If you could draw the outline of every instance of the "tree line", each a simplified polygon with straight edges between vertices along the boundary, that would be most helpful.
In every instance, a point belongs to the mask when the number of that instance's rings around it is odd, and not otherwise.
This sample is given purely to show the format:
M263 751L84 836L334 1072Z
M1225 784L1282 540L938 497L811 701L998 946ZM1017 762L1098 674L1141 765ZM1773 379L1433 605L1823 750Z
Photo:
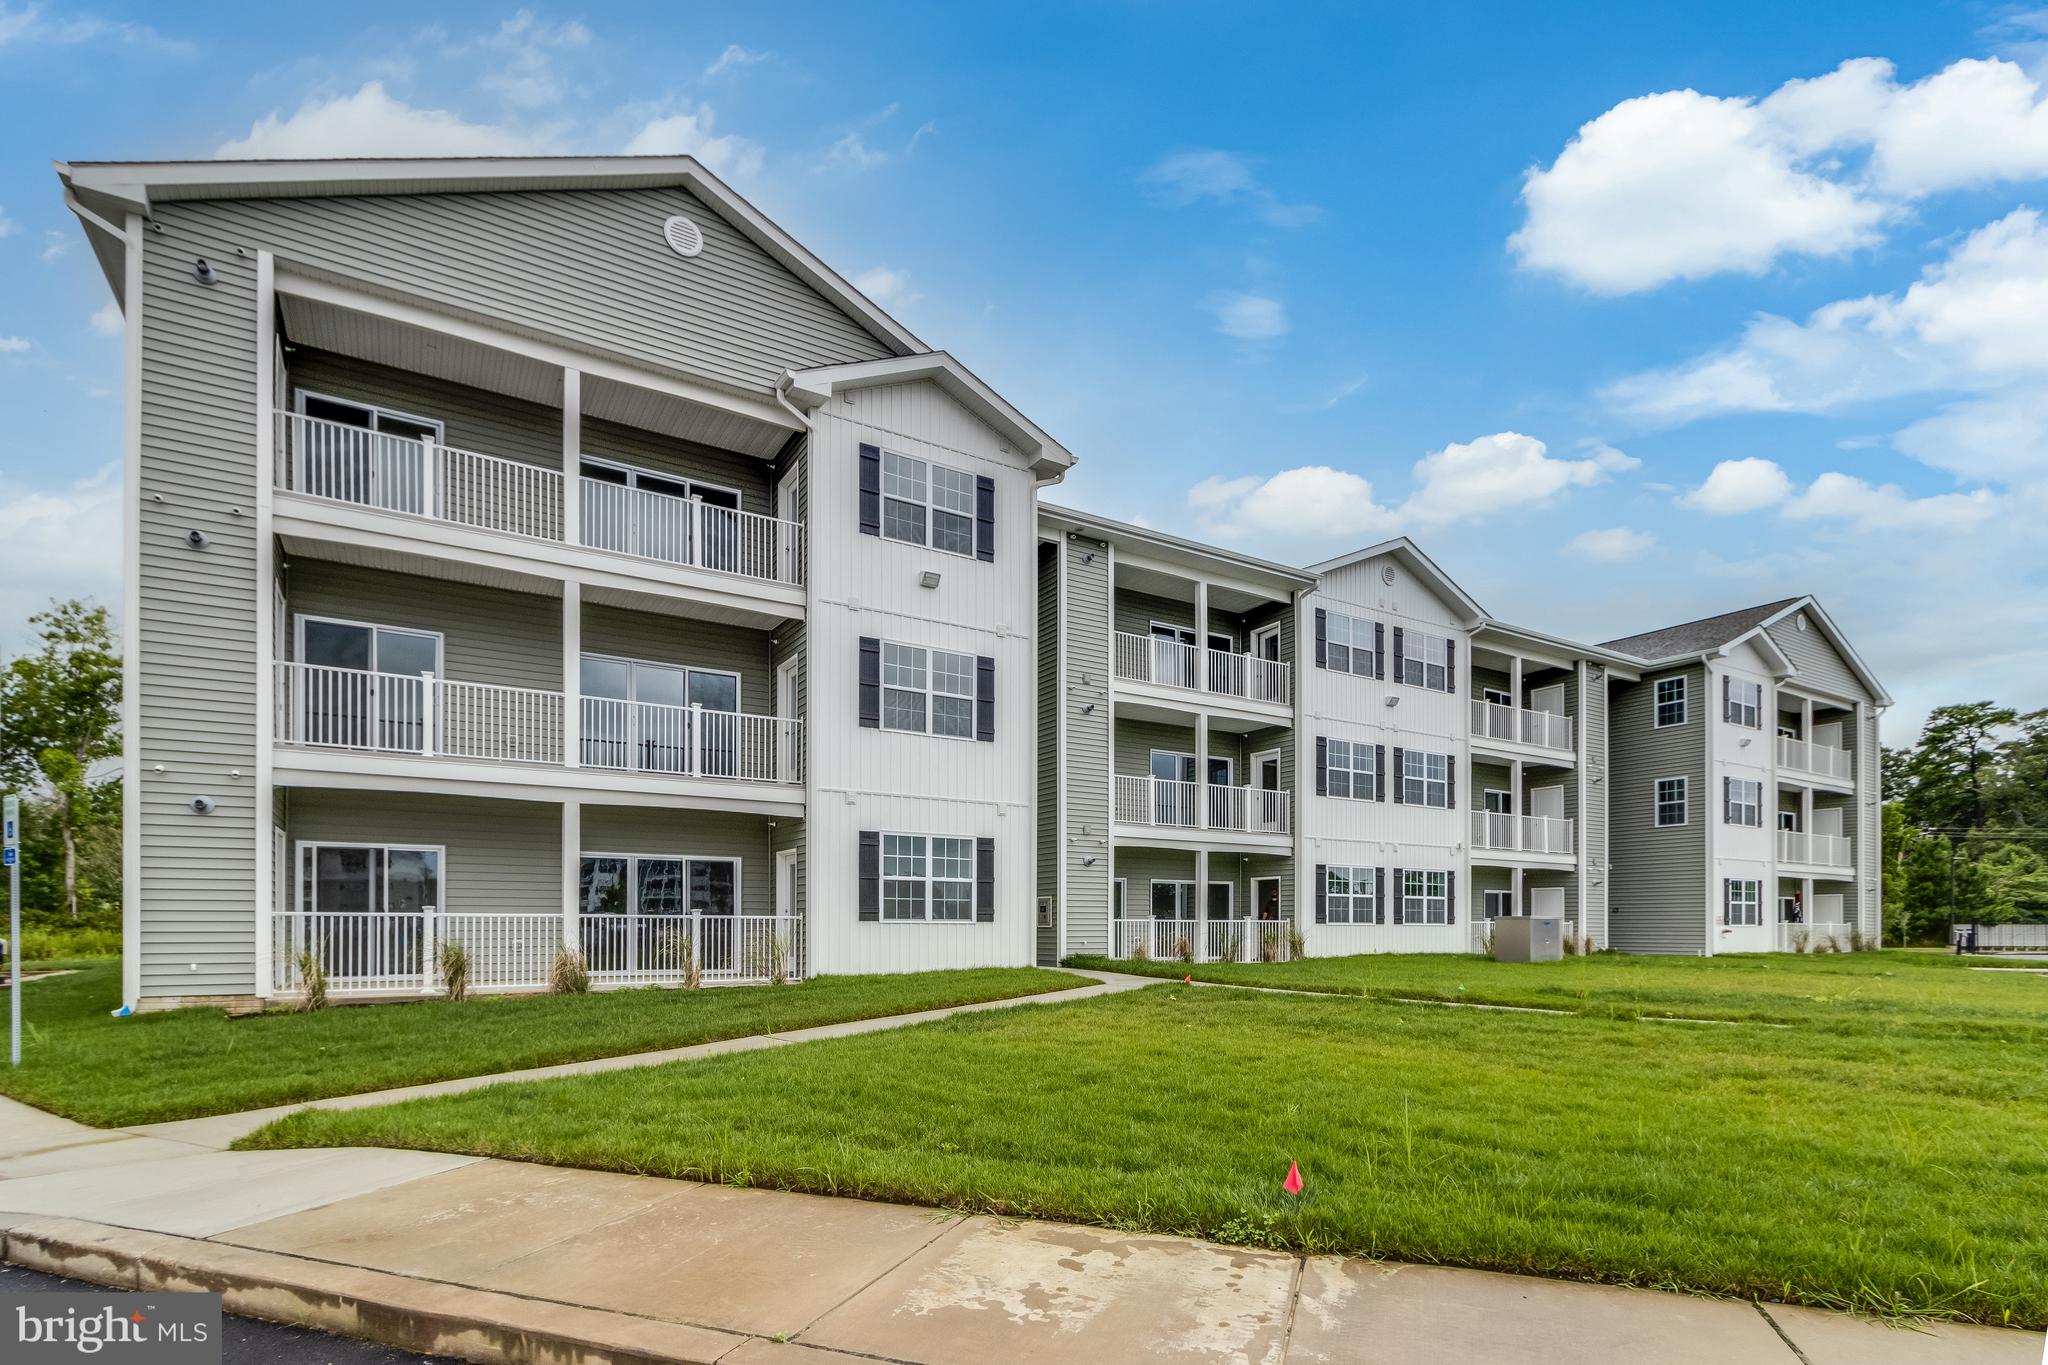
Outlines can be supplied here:
M2048 922L2048 710L2025 712L1986 701L1937 707L1914 745L1884 751L1883 895L1888 943L1944 941L1950 921L1983 923Z

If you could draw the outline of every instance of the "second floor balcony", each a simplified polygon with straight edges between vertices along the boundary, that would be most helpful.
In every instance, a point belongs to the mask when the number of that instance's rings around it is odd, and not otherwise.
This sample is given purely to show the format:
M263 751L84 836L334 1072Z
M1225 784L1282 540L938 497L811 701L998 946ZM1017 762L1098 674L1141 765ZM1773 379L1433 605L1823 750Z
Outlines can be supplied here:
M1781 829L1778 833L1778 863L1848 871L1853 867L1853 851L1851 839L1845 836Z
M723 505L720 492L692 490L686 481L627 477L607 467L569 480L562 470L440 444L433 434L378 430L280 410L277 421L275 485L279 490L321 500L520 538L566 544L762 582L801 587L805 581L806 539L803 524ZM572 493L577 515L567 515Z
M1212 831L1283 835L1290 832L1291 793L1254 787L1168 780L1150 776L1117 776L1115 818L1118 824L1178 831Z
M1818 778L1837 783L1847 784L1853 781L1853 761L1849 750L1838 746L1780 735L1776 742L1777 767L1788 776Z
M1249 653L1234 653L1190 644L1171 636L1115 633L1114 666L1117 679L1235 699L1287 705L1292 697L1289 665Z
M1471 817L1471 844L1474 851L1507 852L1543 855L1572 856L1575 851L1575 822L1568 818L1511 814L1489 811L1473 811Z
M1573 752L1574 739L1572 718L1563 714L1508 705L1474 698L1470 704L1471 735L1475 738L1534 747L1566 754Z

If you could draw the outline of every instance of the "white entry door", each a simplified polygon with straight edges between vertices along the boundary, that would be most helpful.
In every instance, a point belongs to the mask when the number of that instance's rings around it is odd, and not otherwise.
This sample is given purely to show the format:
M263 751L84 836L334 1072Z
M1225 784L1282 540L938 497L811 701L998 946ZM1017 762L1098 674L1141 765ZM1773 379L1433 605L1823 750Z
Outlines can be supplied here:
M1533 916L1562 918L1565 913L1565 889L1561 887L1533 887L1528 890L1530 911Z

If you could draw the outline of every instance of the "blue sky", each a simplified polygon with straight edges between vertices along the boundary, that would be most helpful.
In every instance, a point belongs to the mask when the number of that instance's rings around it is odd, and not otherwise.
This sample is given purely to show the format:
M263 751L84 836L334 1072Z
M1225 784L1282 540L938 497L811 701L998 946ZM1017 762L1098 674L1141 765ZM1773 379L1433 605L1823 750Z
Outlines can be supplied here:
M932 343L953 351L1082 457L1059 500L1299 563L1406 531L1496 615L1596 640L1805 590L1819 595L1899 699L1886 738L1907 739L1931 704L1984 697L2048 706L2048 581L2037 527L2048 505L2048 220L2048 17L1990 5L1433 7L973 6L251 6L0 1L0 395L15 419L0 431L0 649L20 644L24 615L53 593L117 598L119 345L103 284L48 168L52 159L482 152L694 152Z

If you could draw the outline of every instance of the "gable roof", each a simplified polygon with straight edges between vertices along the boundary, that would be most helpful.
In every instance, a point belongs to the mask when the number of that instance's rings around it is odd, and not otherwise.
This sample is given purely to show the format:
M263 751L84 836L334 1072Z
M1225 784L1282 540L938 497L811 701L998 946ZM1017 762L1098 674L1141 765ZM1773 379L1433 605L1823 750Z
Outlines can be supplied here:
M1320 575L1334 572L1382 555L1392 555L1441 595L1464 611L1469 620L1477 620L1488 616L1484 609L1406 536L1401 536L1308 566L1309 571Z
M1794 597L1603 642L1604 647L1630 654L1646 661L1654 661L1715 651L1728 645L1767 623L1786 609L1809 599Z
M110 241L107 229L131 211L148 215L153 204L186 200L439 194L681 187L692 193L738 232L842 310L897 356L927 352L931 348L690 156L595 156L583 157L356 158L352 159L54 163L68 202L84 224L118 298L121 287L118 234Z
M934 351L912 356L848 363L784 372L779 387L788 398L802 408L813 409L839 392L890 384L927 381L936 383L971 413L1017 445L1040 480L1058 479L1076 460L1071 453L945 351Z

